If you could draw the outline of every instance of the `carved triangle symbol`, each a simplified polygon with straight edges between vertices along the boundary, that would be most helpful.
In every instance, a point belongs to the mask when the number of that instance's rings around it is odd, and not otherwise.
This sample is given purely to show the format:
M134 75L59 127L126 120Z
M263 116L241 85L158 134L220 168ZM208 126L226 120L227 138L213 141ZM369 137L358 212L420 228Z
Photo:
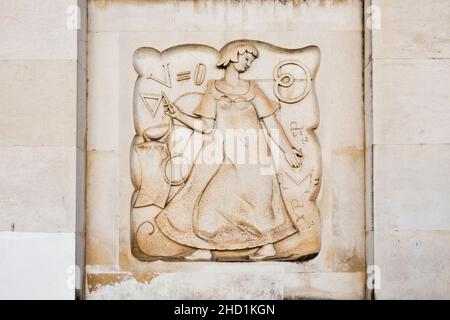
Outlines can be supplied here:
M162 99L162 95L160 94L159 94L140 93L140 96L143 101L154 118L155 116L157 111L161 103Z

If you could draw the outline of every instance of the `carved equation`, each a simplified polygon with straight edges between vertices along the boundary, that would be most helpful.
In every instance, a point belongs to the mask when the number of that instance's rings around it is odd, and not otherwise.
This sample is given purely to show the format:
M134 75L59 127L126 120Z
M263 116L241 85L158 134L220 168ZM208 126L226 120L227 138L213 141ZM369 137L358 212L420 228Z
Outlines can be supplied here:
M304 231L303 232L308 230L314 225L314 221L309 220L305 217L304 208L304 203L296 199L293 199L289 202L291 206L294 213L296 223L300 230L300 231Z
M203 84L205 80L206 76L206 66L202 63L198 63L195 67L193 71L193 77L191 77L192 72L189 70L184 70L176 73L176 79L178 82L193 79L193 83L197 86L199 86ZM160 79L151 73L147 74L146 78L156 81L156 82L165 86L172 89L172 85L170 73L170 67L169 63L161 65L164 73L164 79Z
M158 78L151 73L150 73L145 76L148 80L149 79L153 80L169 88L173 87L172 86L171 80L169 67L169 63L167 63L162 65L163 70L165 77L165 79L163 80Z
M294 138L296 138L300 140L302 144L306 144L309 140L309 137L305 134L305 130L303 125L299 126L299 125L296 121L292 121L289 125L291 134L292 134Z

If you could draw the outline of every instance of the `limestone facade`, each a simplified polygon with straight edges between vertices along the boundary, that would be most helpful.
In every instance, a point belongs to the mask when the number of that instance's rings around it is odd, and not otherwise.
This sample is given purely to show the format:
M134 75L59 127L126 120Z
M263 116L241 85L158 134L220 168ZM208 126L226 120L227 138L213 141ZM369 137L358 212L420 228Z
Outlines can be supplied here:
M0 255L0 298L122 299L221 299L234 298L293 299L300 298L363 299L450 298L449 245L450 241L449 188L450 165L449 92L449 39L450 4L447 0L283 1L274 0L222 1L192 1L16 0L0 0L0 73L3 80L0 89ZM320 62L311 80L317 99L317 123L311 122L321 160L310 164L317 174L317 193L312 202L317 208L317 237L311 243L313 257L302 251L292 259L252 259L259 249L236 256L234 243L231 252L198 261L185 260L200 245L171 261L152 251L161 242L164 254L175 248L168 241L150 238L149 223L156 213L135 205L132 194L143 187L133 183L133 164L130 172L130 148L137 133L134 106L141 97L134 94L139 75L133 56L140 47L160 52L181 51L171 56L171 66L194 44L199 45L190 54L211 57L211 67L205 62L207 77L198 87L205 93L208 80L220 80L225 76L212 65L225 45L240 38L255 46L260 54L241 79L255 82L270 100L280 105L279 121L285 127L291 123L290 117L311 115L299 100L297 113L273 91L271 74L277 63L291 59L305 61L307 68L315 68L301 50L312 46L320 51ZM181 83L187 74L179 74L181 66L171 74L173 83ZM138 238L148 247L142 256L134 247ZM170 99L188 90L173 91L163 85ZM315 153L303 147L303 164ZM273 244L276 251L286 247L267 240L259 245ZM162 80L164 70L154 76ZM305 212L315 212L310 206Z

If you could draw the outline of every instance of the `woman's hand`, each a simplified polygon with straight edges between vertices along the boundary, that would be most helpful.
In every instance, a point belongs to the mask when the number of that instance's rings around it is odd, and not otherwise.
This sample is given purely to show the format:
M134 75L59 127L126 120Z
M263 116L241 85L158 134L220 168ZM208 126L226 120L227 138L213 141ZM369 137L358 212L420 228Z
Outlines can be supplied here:
M291 167L298 168L301 166L301 160L302 156L303 156L301 152L295 148L291 148L285 152L285 156L287 161Z
M175 119L179 119L181 112L177 106L171 103L164 103L164 113L169 116Z

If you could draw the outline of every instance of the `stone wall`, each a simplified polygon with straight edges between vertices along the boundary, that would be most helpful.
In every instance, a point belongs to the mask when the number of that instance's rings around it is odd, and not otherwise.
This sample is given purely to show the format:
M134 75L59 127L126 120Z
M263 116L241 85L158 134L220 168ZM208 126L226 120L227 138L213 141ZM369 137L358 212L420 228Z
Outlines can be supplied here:
M362 6L360 1L333 2L329 4L270 1L210 1L206 2L174 1L151 2L121 1L114 5L110 2L90 1L89 5L88 44L88 84L87 187L87 249L86 254L87 298L97 299L114 297L129 298L238 298L303 298L362 299L365 295L364 181L364 128L362 88L363 62ZM141 47L155 48L160 51L182 44L197 44L206 45L218 50L232 40L247 39L264 42L282 48L299 49L313 45L320 49L320 64L315 81L321 123L316 131L321 151L321 187L317 199L320 215L321 247L318 256L307 261L221 262L180 262L160 261L142 262L132 254L133 238L130 234L138 233L143 222L150 221L157 213L154 206L132 210L130 220L130 201L133 190L130 180L130 143L135 133L133 126L133 87L138 75L131 65L134 52ZM269 70L266 82L271 81L274 65L288 58L275 56L271 62L264 62L271 53L260 46L261 55L255 61L256 74ZM175 86L177 72L190 69L188 61L178 65L171 60L171 77ZM142 91L151 94L165 89L174 100L179 94L163 86ZM160 65L156 64L143 71L162 78ZM274 94L270 82L266 94ZM228 194L223 193L221 201L228 201ZM165 246L163 240L152 246ZM203 62L209 67L208 59L203 58ZM305 159L312 156L305 151ZM284 106L286 111L295 106Z
M374 262L381 269L381 288L375 292L376 299L450 298L450 270L447 265L450 260L450 198L448 194L450 187L450 128L449 96L450 84L450 44L449 40L450 2L443 0L424 1L416 0L401 1L383 0L373 0L372 5L377 6L381 15L380 28L372 30L371 36L372 48L366 69L372 76L373 118L372 133L368 135L367 152L373 152L373 223L369 229L369 238L372 237Z
M0 298L36 298L75 299L76 263L83 264L84 222L84 167L85 105L86 97L85 29L77 29L77 12L79 7L80 27L86 24L86 1L67 0L51 1L20 0L16 1L2 0L0 4L0 72L2 81L0 87L0 234Z

